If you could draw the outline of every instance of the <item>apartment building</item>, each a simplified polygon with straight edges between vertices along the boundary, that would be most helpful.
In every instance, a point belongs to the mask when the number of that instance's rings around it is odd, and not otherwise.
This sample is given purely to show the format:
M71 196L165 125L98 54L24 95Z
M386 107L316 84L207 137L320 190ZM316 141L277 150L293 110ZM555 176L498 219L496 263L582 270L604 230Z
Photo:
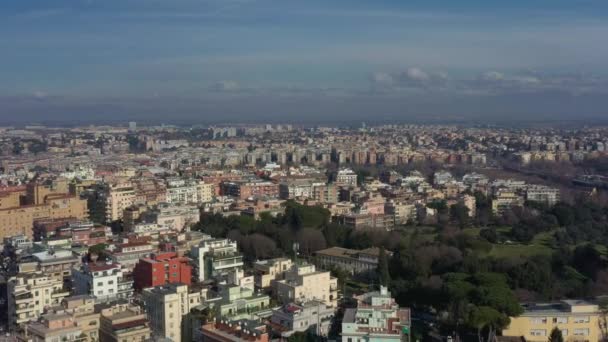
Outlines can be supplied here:
M221 299L216 305L220 318L241 319L254 319L259 318L258 314L267 312L270 315L270 298L268 295L256 292L251 287L247 287L231 284L223 284L219 286L219 296Z
M529 185L526 190L525 195L527 201L530 201L542 203L551 206L555 205L560 199L560 193L559 189L546 186L538 185Z
M492 210L494 214L500 215L507 211L511 210L512 207L516 206L518 207L523 206L524 202L523 198L513 191L503 190L497 191L492 201Z
M190 291L188 285L176 283L144 289L141 294L142 300L150 321L150 325L154 333L159 336L163 336L177 342L181 341L192 340L191 335L191 327L188 326L188 316L193 308L201 304L206 299L206 290L198 290Z
M169 179L167 182L166 198L168 203L190 204L207 203L212 201L214 196L215 188L213 184L197 180L173 179Z
M509 326L502 331L503 336L511 336L524 337L526 341L546 341L554 328L559 328L565 341L598 341L602 340L602 334L600 330L600 317L602 314L597 303L581 300L562 300L564 301L549 303L532 303L523 305L524 311L519 317L511 317Z
M94 296L97 303L121 299L127 299L132 297L133 293L133 281L124 275L120 264L109 262L105 263L100 262L96 263L84 264L78 269L72 269L72 275L73 293L80 295L84 295L88 294Z
M215 239L208 237L201 241L200 245L191 248L191 257L194 262L194 272L199 282L203 282L214 278L229 277L234 277L234 274L238 274L242 273L243 265L242 254L239 253L236 241L225 239Z
M335 308L328 306L322 302L318 301L310 301L300 304L290 303L274 310L270 319L272 329L280 334L281 338L288 338L296 332L310 332L318 336L327 336L330 328L332 319L335 313Z
M87 202L75 196L67 195L53 195L51 196L46 196L43 204L28 205L4 209L0 209L0 239L10 236L23 234L32 239L34 223L38 220L47 219L70 218L83 220L88 218Z
M73 267L80 265L81 261L79 257L74 254L71 250L49 248L48 250L32 254L33 261L20 264L20 268L22 266L33 271L39 271L52 278L62 281L71 277L71 271Z
M110 255L111 260L115 263L120 264L122 268L130 272L132 271L141 258L149 257L152 253L156 252L156 248L146 241L130 241L124 243L116 244L116 248Z
M341 169L343 170L339 170L336 176L336 182L335 180L336 185L343 186L357 186L357 176L356 174L353 170L349 169Z
M190 226L199 222L200 220L200 209L195 205L174 205L163 203L158 205L153 209L142 215L144 221L167 227L174 231L180 232L184 230L189 230Z
M269 334L267 331L266 325L254 320L239 320L235 321L226 319L222 319L217 322L206 323L202 328L202 340L208 342L229 342L240 341L263 342L269 342L270 340Z
M179 257L175 252L166 252L164 253L153 254L148 258L143 258L138 262L133 271L134 281L134 285L136 289L141 289L163 285L166 283L180 283L190 285L192 278L192 267L189 263L191 259L184 257Z
M384 213L390 221L391 217L394 225L403 225L407 223L416 219L416 209L415 205L411 203L396 202L393 200L389 200L384 205Z
M254 280L256 288L266 289L270 289L274 281L283 279L286 272L292 268L293 264L292 260L287 258L277 258L273 259L257 261L253 266L254 268Z
M20 341L31 342L45 342L68 341L86 341L86 339L82 338L82 327L78 326L71 315L64 313L57 314L45 314L37 321L32 321L25 324L23 329L19 338Z
M123 211L135 203L136 195L135 188L131 182L126 180L105 184L101 184L96 191L98 192L98 199L102 214L102 216L106 223L122 219Z
M142 307L127 303L118 303L107 306L101 308L100 313L100 342L135 342L148 341L151 336L151 330L147 316Z
M347 308L344 313L342 324L342 341L347 342L368 341L373 342L396 341L394 342L406 341L410 341L410 329L411 325L410 310L406 308L400 308L393 298L386 287L381 286L379 291L367 293L357 297L357 308Z
M244 200L253 197L278 197L279 193L279 185L268 181L258 181L243 180L241 181L231 181L222 183L222 194Z
M291 303L289 302L301 303L314 300L319 300L332 307L336 307L338 296L338 292L337 279L331 276L329 271L317 271L315 266L311 264L304 263L300 264L294 264L290 270L285 275L285 279L276 281L276 294L280 301L284 303Z
M94 342L99 340L100 314L95 311L95 297L88 295L82 295L76 296L67 297L63 299L59 308L55 308L52 310L56 313L64 313L70 315L75 323L81 330L81 337L83 342Z
M312 192L312 199L318 202L323 203L338 203L338 187L334 184L320 184L318 185L313 185Z
M9 279L7 283L8 317L9 325L22 324L31 320L36 320L44 312L45 308L57 305L61 302L61 300L69 295L69 291L64 288L63 280L56 279L41 272L20 274Z

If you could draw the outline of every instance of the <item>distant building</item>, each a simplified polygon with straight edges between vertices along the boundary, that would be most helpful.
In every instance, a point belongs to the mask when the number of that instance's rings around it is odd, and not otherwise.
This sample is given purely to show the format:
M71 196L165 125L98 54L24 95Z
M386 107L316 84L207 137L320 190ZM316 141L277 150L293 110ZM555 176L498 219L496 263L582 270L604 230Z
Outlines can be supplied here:
M374 272L377 270L379 258L379 248L375 247L362 250L349 249L338 247L333 247L315 252L315 256L319 266L324 269L328 269L334 267L347 271L353 274L370 272ZM387 256L390 256L390 252L387 252Z
M353 170L349 169L341 169L343 170L339 170L336 176L336 181L335 183L340 186L356 186L357 184L357 175Z
M496 214L502 214L507 211L511 210L511 208L515 206L519 207L523 206L524 202L523 198L516 193L517 192L506 190L498 191L495 196L492 200L492 211Z
M267 331L266 325L257 321L249 320L239 320L235 321L226 319L222 319L214 323L207 323L202 328L202 340L208 342L231 342L240 341L263 342L270 342L269 335Z
M236 242L228 239L215 239L208 237L202 241L200 245L192 247L191 251L191 255L194 265L194 272L199 282L203 282L214 278L225 277L238 278L237 274L242 274L243 262L242 255L238 250Z
M349 308L345 310L344 316L342 322L342 341L347 342L368 341L372 342L389 341L393 341L397 342L410 340L410 329L411 325L410 310L406 308L400 308L392 297L390 293L385 287L381 287L380 291L367 293L361 296L357 297L358 303L356 308Z
M274 259L257 261L254 265L254 272L255 286L258 288L267 289L271 287L274 280L279 280L283 279L286 272L292 267L293 263L291 259L285 258L278 258Z
M538 185L529 185L526 190L526 200L545 204L549 206L555 205L560 199L560 193L559 189L546 186Z

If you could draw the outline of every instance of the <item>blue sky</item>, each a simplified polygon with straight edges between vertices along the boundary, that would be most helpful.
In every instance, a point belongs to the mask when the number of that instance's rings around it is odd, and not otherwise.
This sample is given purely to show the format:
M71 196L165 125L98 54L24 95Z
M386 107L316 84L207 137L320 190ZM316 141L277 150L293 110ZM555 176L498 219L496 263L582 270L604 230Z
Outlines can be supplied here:
M512 0L508 1L472 0L367 0L295 0L5 0L0 3L0 121L23 120L39 121L116 118L161 119L167 116L192 121L245 120L292 120L333 118L347 120L375 116L387 120L405 120L422 117L484 119L512 113L528 118L602 118L608 100L608 0Z

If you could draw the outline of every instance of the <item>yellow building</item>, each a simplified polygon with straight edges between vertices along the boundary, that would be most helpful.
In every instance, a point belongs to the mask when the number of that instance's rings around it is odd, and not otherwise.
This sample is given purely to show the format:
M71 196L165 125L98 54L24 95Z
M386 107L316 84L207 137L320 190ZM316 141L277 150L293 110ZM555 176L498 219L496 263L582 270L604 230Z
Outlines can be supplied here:
M564 300L557 303L536 303L524 305L525 310L523 314L517 317L512 317L510 324L503 332L503 336L523 336L527 342L547 342L552 330L556 327L561 330L563 336L565 341L572 342L576 341L595 342L601 339L599 320L601 313L597 304L590 302L579 300Z

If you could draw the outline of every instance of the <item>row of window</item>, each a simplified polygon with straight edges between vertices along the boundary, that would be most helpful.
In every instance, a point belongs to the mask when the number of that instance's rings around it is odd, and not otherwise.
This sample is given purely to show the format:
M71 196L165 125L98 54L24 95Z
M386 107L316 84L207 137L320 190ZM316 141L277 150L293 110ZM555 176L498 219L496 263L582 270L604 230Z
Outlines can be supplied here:
M575 336L587 336L590 334L590 330L587 328L576 328L578 329L574 329L573 334ZM530 331L530 335L533 336L547 336L548 332L546 329L533 329L531 330ZM569 331L567 330L569 329L561 329L561 332L563 336L568 336Z
M530 322L533 324L546 324L550 320L555 324L567 324L570 318L566 317L555 317L551 318L543 317L533 317L535 318L530 318ZM590 321L590 317L588 316L577 316L572 319L573 324L574 323L589 323Z

